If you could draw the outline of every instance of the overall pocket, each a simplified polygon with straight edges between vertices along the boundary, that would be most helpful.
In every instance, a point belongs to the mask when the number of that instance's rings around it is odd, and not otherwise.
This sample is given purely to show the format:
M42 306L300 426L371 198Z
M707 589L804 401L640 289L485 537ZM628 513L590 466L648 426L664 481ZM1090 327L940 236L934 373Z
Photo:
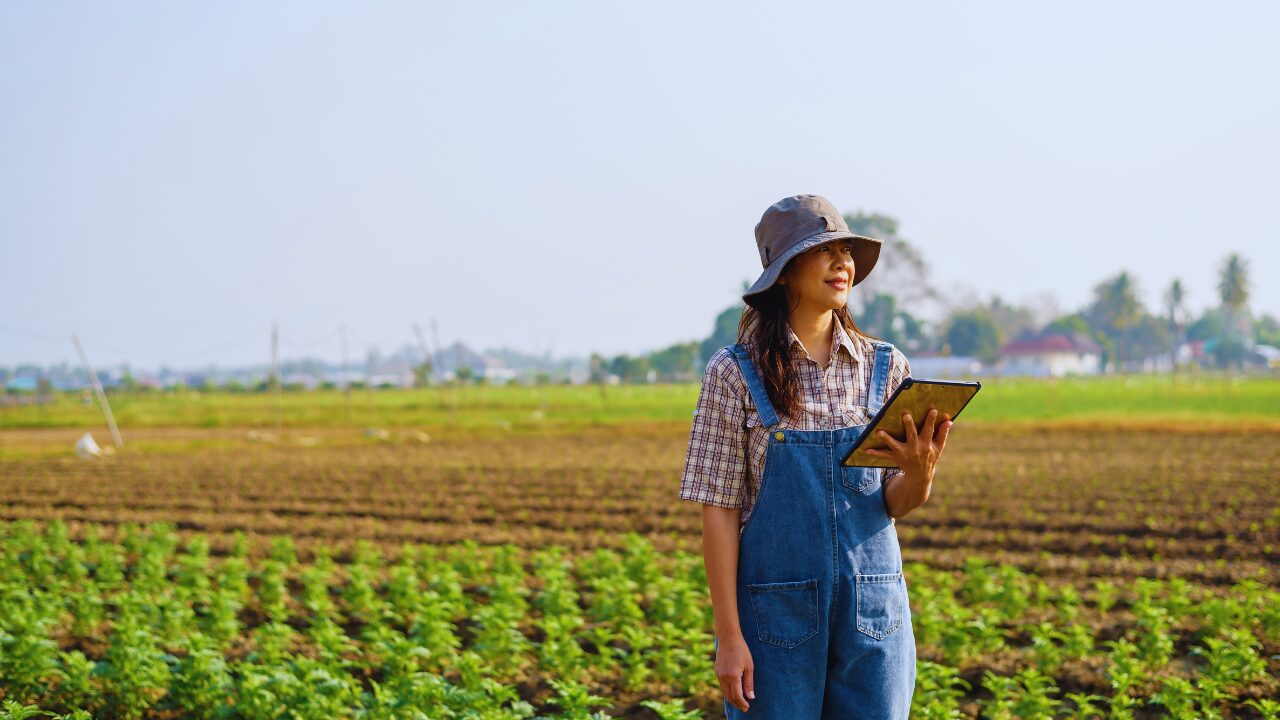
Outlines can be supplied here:
M818 605L817 578L798 581L755 584L747 585L760 641L788 648L794 647L817 634L818 628Z
M906 600L905 585L901 570L892 573L874 574L855 574L855 580L857 600L856 613L856 623L859 631L878 640L882 639L895 631L902 625Z
M843 483L846 487L862 495L869 495L880 487L883 468L876 467L856 467L841 465L841 471Z

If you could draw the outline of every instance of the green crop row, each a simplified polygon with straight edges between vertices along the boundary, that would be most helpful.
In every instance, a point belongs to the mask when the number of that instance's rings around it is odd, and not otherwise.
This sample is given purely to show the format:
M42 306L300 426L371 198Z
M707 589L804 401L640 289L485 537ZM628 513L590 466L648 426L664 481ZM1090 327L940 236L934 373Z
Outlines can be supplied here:
M694 718L720 700L713 670L712 617L701 556L687 552L659 553L640 535L629 535L624 547L571 555L560 547L524 551L509 545L405 545L394 558L363 542L350 557L335 558L324 550L301 563L289 536L275 537L267 557L251 559L244 536L228 556L214 558L204 536L180 537L172 525L123 526L117 542L93 534L73 542L64 523L0 523L0 720L30 713L138 718L179 715L194 718L597 718L628 709L617 698L638 698L660 718ZM1276 717L1275 680L1263 648L1280 646L1280 593L1251 580L1217 592L1183 582L1136 579L1131 586L1054 584L1010 566L974 560L961 572L936 571L914 563L906 567L920 659L913 717L956 718L974 701L986 718L1133 717L1139 705L1159 705L1175 718L1222 717L1248 707L1263 717ZM1057 678L1086 666L1098 668L1097 692L1062 692Z

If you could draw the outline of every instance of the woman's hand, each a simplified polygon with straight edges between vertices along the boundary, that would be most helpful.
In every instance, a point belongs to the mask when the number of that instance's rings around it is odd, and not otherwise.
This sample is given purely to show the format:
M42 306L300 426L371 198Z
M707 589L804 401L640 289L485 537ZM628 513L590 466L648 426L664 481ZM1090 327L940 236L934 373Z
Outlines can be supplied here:
M740 635L721 638L717 641L717 655L715 663L715 671L725 698L728 702L744 712L748 711L747 698L754 699L753 666L752 658L744 638Z
M905 441L898 441L883 430L877 431L881 440L887 444L889 449L867 449L867 454L893 459L898 467L917 478L929 483L933 477L937 461L945 446L946 440L952 423L948 414L942 414L942 422L935 427L938 412L935 406L928 411L922 432L918 432L910 413L904 413L902 417L906 431Z

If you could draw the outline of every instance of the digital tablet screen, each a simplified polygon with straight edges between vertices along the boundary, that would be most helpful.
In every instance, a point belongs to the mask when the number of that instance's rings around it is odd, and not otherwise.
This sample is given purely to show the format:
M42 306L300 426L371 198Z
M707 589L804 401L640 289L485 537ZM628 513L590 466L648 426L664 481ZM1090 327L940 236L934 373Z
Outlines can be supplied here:
M908 376L902 382L855 443L852 450L843 460L845 466L878 467L897 467L892 458L866 454L866 449L887 449L887 444L876 434L881 429L899 441L905 441L905 426L902 419L903 413L910 413L919 431L930 408L936 406L940 423L942 413L948 414L953 422L962 410L982 386L978 381L952 381L919 379Z

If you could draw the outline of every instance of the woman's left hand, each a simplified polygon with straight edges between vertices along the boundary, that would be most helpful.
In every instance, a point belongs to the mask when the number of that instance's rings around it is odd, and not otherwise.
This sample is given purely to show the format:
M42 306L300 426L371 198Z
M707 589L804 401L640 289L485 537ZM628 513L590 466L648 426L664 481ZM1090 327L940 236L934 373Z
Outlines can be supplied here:
M898 467L917 478L932 481L936 463L945 446L946 440L952 423L948 414L942 414L942 422L937 424L938 414L937 408L931 408L926 417L922 431L918 432L910 413L903 413L903 420L906 431L905 441L898 441L883 430L877 431L881 440L888 445L888 450L880 449L867 449L867 454L893 459Z

